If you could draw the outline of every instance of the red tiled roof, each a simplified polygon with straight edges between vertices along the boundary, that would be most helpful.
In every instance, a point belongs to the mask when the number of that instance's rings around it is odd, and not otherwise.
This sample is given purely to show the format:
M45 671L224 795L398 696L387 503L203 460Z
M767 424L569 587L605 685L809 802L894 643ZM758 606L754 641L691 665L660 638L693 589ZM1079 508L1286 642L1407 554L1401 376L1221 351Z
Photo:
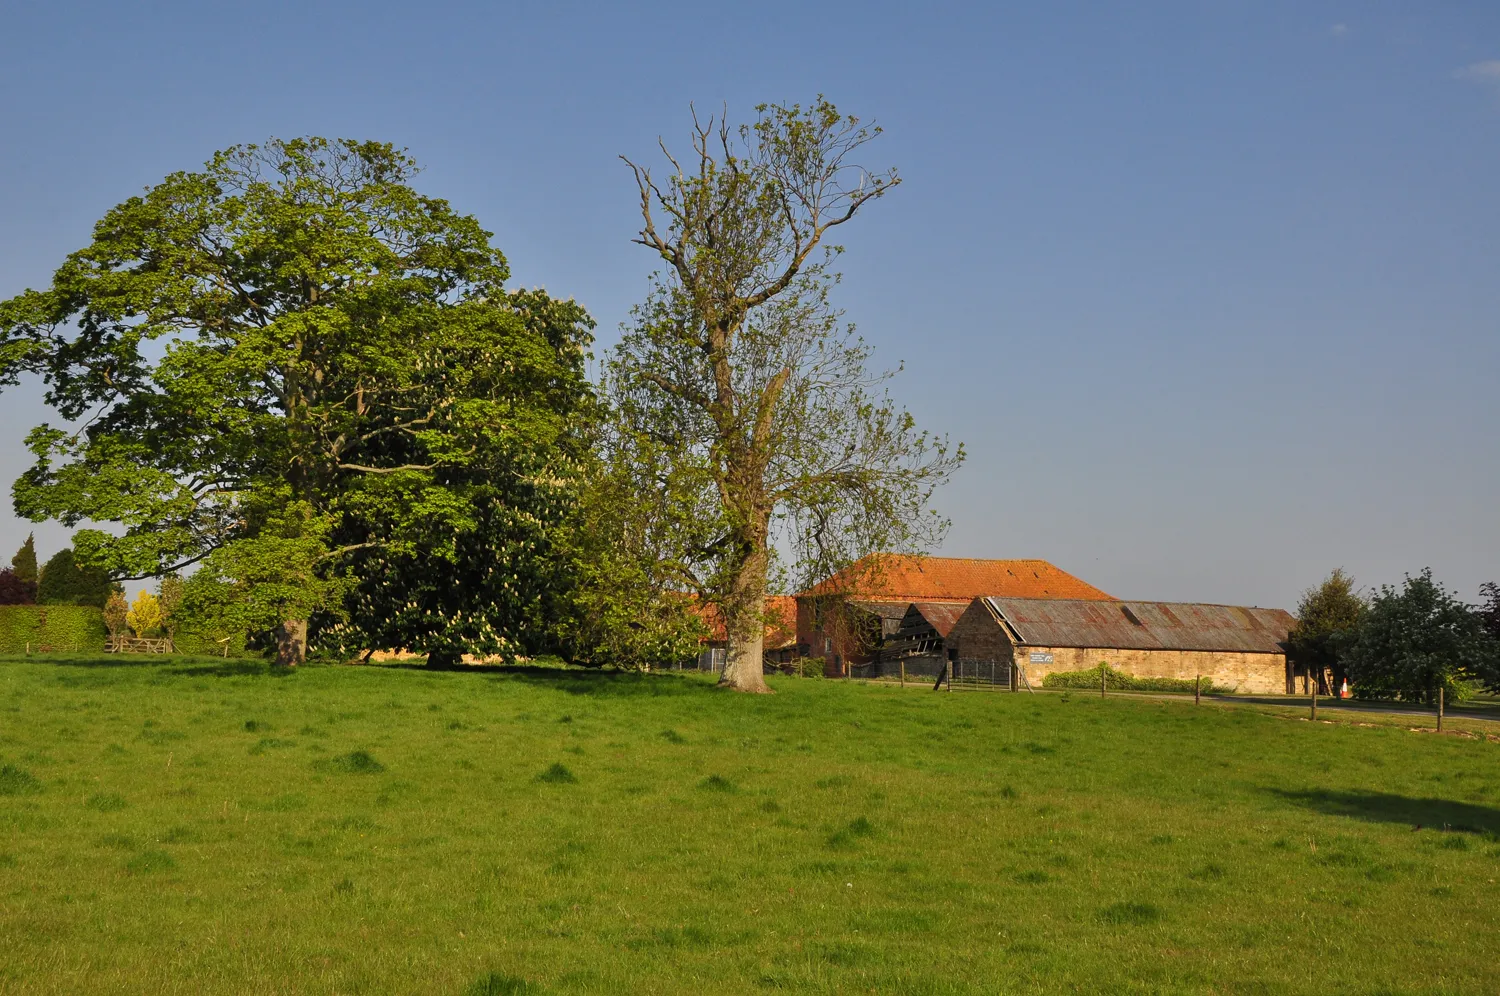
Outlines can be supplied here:
M767 595L765 602L765 631L764 650L782 649L795 643L796 607L795 599L791 596ZM727 640L726 628L717 605L712 603L700 603L695 610L710 632L701 642L723 642Z
M978 597L1040 598L1114 601L1113 597L1041 559L997 560L878 554L866 557L800 595L840 594L885 600L928 601L969 601Z

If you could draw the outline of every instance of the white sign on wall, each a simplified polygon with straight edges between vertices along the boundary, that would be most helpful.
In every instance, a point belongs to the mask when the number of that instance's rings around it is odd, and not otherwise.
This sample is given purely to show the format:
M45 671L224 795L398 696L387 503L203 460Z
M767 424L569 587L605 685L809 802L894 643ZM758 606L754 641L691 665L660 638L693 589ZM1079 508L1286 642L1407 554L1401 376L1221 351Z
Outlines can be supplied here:
M1054 659L1052 653L1038 652L1031 652L1029 656L1030 663L1035 664L1052 664Z

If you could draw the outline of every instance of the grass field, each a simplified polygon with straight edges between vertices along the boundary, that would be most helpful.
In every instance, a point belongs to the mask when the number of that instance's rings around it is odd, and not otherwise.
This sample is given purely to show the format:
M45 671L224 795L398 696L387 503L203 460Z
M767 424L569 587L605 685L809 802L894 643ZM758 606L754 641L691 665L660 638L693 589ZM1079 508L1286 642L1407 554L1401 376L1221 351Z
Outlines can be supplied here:
M1056 993L1492 993L1500 990L1500 742L1379 727L1313 724L1259 710L1130 697L956 693L781 678L776 696L734 697L693 676L308 667L286 677L234 660L134 663L80 659L0 662L0 992L9 993Z

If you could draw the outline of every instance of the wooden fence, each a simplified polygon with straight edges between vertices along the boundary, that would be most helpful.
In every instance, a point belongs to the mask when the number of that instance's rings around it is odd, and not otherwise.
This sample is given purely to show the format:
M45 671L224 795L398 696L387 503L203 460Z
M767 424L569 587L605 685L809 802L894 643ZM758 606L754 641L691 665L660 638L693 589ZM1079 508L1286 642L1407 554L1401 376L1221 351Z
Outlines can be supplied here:
M107 638L105 652L110 653L151 653L162 654L174 652L171 637L153 638L144 638L129 636L111 636Z

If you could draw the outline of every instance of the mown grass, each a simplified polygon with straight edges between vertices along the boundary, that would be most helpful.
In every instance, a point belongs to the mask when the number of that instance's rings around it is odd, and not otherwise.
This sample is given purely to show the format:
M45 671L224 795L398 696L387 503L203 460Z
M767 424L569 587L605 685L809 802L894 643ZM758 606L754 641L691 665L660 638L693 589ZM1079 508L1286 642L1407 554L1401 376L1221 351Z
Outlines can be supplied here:
M733 697L696 676L309 667L284 677L247 662L0 661L0 993L916 993L1475 993L1500 991L1500 742L1294 721L1253 709L1123 696L960 694L781 678L776 696Z

